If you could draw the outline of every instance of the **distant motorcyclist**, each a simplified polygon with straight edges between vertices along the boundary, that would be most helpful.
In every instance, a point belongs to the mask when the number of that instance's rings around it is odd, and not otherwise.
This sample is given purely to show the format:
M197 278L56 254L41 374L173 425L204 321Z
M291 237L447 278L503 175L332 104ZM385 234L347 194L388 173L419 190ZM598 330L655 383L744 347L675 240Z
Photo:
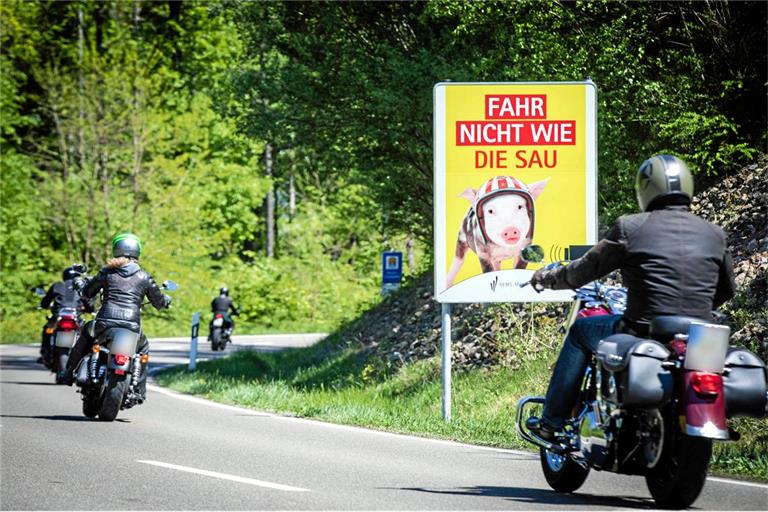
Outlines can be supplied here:
M528 418L527 427L546 439L557 438L578 399L579 385L591 353L595 352L600 340L616 332L625 332L643 337L648 336L650 321L657 316L683 315L711 322L712 310L734 296L735 288L731 257L723 230L687 211L693 192L693 179L687 165L681 160L671 155L657 155L643 162L637 172L635 188L642 213L620 217L603 239L582 257L565 266L554 269L539 269L530 281L536 289L576 289L619 268L628 291L627 307L623 316L615 315L596 316L578 319L571 327L559 355L548 389L542 418Z
M93 311L93 302L83 298L78 290L74 287L74 279L81 275L83 269L82 265L74 265L65 269L62 274L62 280L51 285L44 297L41 299L40 306L43 309L51 309L51 314L43 328L40 352L41 356L38 362L42 363L50 358L50 342L51 334L47 331L51 331L55 328L59 310L63 308L73 308L82 311Z
M141 255L142 247L141 240L133 233L120 233L112 239L113 256L94 278L87 281L81 280L76 284L82 289L82 295L87 298L93 298L101 291L102 302L93 324L91 333L91 325L83 329L84 333L71 351L68 366L68 383L72 383L74 370L82 357L100 335L110 328L124 328L140 334L137 351L148 355L149 349L148 341L141 328L140 312L145 296L157 310L169 307L172 298L163 294L151 276L139 266L138 261ZM142 373L139 383L139 392L142 397L146 397L146 372Z
M227 339L234 330L235 324L231 316L239 316L240 311L234 304L233 300L229 297L229 291L227 287L221 287L218 296L211 301L211 310L213 314L213 317L209 325L209 332L212 332L213 327L213 323L217 315L220 314L223 316L223 328L227 334Z

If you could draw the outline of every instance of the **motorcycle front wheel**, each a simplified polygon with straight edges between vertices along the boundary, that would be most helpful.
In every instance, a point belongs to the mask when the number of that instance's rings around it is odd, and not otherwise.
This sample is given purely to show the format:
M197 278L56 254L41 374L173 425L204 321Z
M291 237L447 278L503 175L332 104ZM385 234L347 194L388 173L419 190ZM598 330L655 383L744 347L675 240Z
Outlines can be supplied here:
M665 446L669 447L662 453L659 463L645 476L647 486L658 507L665 509L683 509L688 507L696 500L704 486L708 470L709 463L712 452L712 439L687 436L677 431L672 441Z
M95 418L98 414L100 410L100 405L98 401L98 395L94 396L90 394L84 397L82 408L83 413L85 417L91 418Z
M115 375L110 375L106 389L104 391L104 397L98 415L100 421L114 421L119 412L128 383L124 376L121 378Z
M567 455L562 455L540 448L540 458L543 471L546 479L551 488L558 492L568 493L573 492L582 486L589 473L589 468L584 468Z

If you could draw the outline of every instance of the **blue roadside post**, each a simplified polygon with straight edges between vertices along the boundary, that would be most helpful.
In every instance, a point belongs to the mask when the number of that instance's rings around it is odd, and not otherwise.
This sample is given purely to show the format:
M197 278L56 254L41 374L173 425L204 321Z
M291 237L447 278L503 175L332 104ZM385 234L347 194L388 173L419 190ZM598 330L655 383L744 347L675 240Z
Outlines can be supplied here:
M192 323L191 342L189 356L189 364L188 369L191 371L196 370L197 343L198 339L199 324L200 316L200 312L195 312L192 317Z
M392 251L387 251L382 253L382 295L386 295L400 288L403 270L402 265L403 260L402 256L402 252Z

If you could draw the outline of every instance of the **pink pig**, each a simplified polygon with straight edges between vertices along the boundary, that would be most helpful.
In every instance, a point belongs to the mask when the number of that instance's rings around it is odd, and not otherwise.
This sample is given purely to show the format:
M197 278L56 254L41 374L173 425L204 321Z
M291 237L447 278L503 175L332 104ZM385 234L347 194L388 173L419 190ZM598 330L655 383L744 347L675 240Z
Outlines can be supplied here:
M540 196L550 178L527 185L511 176L498 176L485 182L479 190L467 189L460 195L468 200L471 204L459 230L454 260L447 276L447 287L452 286L457 275L463 265L467 250L470 249L478 256L483 272L497 271L501 269L502 261L513 259L516 268L525 268L526 262L520 259L520 252L531 243L534 227L534 200Z

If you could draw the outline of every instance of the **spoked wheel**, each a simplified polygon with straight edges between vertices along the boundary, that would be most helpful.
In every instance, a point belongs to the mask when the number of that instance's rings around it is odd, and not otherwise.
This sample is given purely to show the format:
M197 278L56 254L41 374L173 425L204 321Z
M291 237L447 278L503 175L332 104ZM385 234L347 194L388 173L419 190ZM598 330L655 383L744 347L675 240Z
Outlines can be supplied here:
M666 432L664 443L658 462L646 475L646 484L657 505L661 508L668 509L681 509L689 507L696 499L703 488L707 475L709 462L712 451L712 439L687 436L671 425L672 420L668 417L664 424Z
M556 491L566 493L574 492L584 483L589 473L589 468L584 468L573 460L570 456L556 453L540 448L540 458L543 471L548 484Z

